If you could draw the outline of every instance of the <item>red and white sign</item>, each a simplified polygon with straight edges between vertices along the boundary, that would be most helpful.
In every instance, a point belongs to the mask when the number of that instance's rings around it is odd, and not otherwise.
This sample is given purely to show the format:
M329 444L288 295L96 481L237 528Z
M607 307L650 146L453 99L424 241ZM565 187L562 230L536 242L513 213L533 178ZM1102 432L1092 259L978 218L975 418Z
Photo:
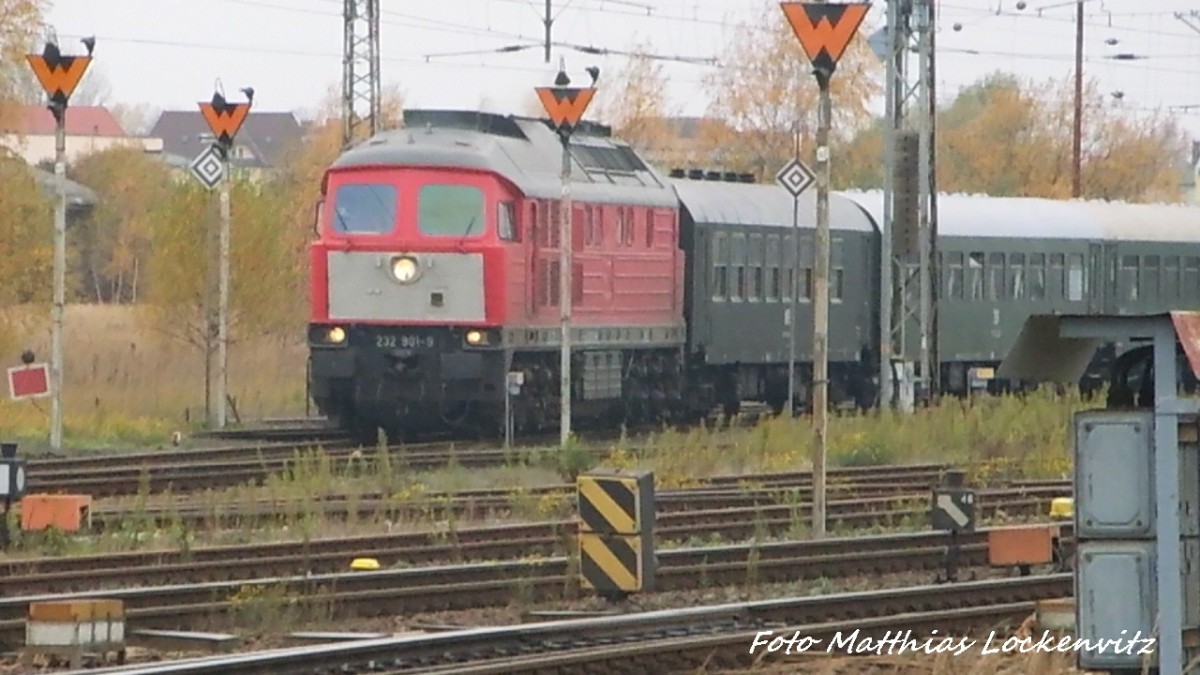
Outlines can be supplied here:
M8 369L8 378L10 397L15 400L44 397L50 394L48 365L43 363L11 368Z

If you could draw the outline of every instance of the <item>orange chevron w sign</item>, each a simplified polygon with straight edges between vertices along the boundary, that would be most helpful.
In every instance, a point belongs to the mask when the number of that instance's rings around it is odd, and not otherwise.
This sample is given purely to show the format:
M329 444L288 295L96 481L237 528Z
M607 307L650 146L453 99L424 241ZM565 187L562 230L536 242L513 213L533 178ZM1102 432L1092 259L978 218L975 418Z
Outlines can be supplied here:
M814 67L832 75L845 50L865 17L870 3L836 4L792 2L784 2L780 4L793 30Z
M83 77L92 59L90 56L58 56L52 59L42 55L29 54L26 58L39 82L52 102L64 106Z
M236 104L219 101L215 103L207 102L199 102L202 115L220 144L227 146L231 145L234 138L242 126L250 109L250 103L240 103Z
M540 87L535 91L555 127L561 129L565 127L573 128L578 125L593 98L595 92L595 88L574 88Z

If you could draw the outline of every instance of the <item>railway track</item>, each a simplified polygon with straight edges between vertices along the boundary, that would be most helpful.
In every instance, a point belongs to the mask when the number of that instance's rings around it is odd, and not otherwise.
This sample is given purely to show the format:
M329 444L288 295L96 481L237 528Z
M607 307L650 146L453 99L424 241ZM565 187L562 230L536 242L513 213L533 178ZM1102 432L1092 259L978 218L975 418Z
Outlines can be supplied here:
M0 569L0 597L175 583L224 583L269 576L280 577L338 573L355 557L374 557L386 568L448 562L515 560L532 556L543 559L573 551L571 540L578 525L570 520L524 525L515 525L440 532L409 533L270 544L214 547L186 551L125 553L92 556L7 561ZM727 539L741 540L789 533L808 522L809 506L804 504L799 510L749 508L683 512L658 515L655 533L660 542L683 542L718 534ZM924 517L924 508L886 509L860 501L829 501L829 516L848 530ZM1032 498L1016 493L980 499L980 515L986 517L1001 513L1028 517L1044 514L1049 498ZM904 541L945 541L940 535L895 535ZM835 539L834 549L865 538Z
M991 626L1000 621L1021 619L1031 613L1037 600L1068 596L1073 592L1071 574L1050 575L782 599L457 631L294 648L94 671L108 673L196 675L214 673L289 675L303 673L450 673L467 674L527 672L694 672L703 666L748 667L758 655L749 653L749 647L761 631L829 639L841 631L861 630L859 638L903 626L922 636L921 628L949 629L958 634L971 625Z
M65 460L52 460L55 465L36 464L30 469L29 490L78 492L98 498L136 495L170 490L172 496L260 482L273 473L285 473L293 465L299 453L294 446L264 447L257 460L229 460L217 454L247 453L244 447L211 449L202 458L177 464L155 465L124 464L114 466L115 458L87 458L78 467ZM436 447L432 448L403 448L391 456L396 471L421 471L455 464L465 467L499 466L518 461L556 460L557 450L533 450ZM935 483L947 466L935 464L840 468L829 472L829 484L844 480L924 480ZM715 488L748 485L769 486L811 484L811 473L783 473L707 478L704 483ZM349 475L354 448L336 447L326 449L334 471ZM359 465L361 474L374 471L374 460L369 456ZM161 455L147 454L148 461L161 461ZM570 485L556 485L553 489L570 490Z
M93 531L100 532L123 528L130 517L155 528L181 527L189 531L237 529L285 525L306 517L336 522L385 521L392 523L423 523L528 518L531 511L545 518L574 507L576 499L573 489L542 489L527 493L501 492L469 495L443 495L398 501L377 495L238 503L141 506L133 513L122 507L102 506L94 511ZM779 509L806 506L813 498L810 484L761 488L721 488L662 491L655 498L660 515L726 509L765 509L764 515L775 514ZM901 504L927 499L928 484L918 480L910 481L835 484L829 487L828 496L867 511L899 508ZM980 499L1003 499L1013 496L1048 500L1071 493L1070 484L979 490Z
M312 423L298 426L273 426L205 432L208 438L233 441L253 441L230 445L116 454L92 454L68 457L30 458L26 483L29 491L83 493L98 498L160 492L184 493L262 483L269 476L282 473L295 466L299 457L318 450L329 456L339 471L353 455L372 462L377 448L353 441L341 431ZM553 465L559 455L557 434L522 437L518 446L504 450L493 440L444 440L388 445L388 452L396 466L415 471L438 469L454 464L468 468L500 466L517 462L547 462ZM616 435L602 432L586 440L594 456L602 458L608 455ZM755 414L743 419L756 420Z

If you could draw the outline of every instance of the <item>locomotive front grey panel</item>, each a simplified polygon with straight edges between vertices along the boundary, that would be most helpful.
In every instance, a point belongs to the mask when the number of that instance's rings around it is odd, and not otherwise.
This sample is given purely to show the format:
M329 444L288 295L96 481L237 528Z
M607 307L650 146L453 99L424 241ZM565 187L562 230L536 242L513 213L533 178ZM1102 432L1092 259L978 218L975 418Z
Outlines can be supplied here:
M485 320L483 256L479 254L427 253L335 252L328 253L329 315L332 320L476 322ZM415 270L407 264L400 271L405 283L399 282L393 269L395 261L402 258L414 260Z

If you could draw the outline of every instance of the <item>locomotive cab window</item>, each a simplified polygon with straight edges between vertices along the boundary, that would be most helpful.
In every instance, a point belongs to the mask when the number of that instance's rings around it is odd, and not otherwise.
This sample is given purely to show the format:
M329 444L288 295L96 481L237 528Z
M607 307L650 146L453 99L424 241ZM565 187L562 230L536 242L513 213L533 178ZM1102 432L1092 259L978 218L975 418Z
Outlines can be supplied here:
M463 185L447 185L435 184L422 186L418 196L418 226L421 233L428 236L474 238L482 235L485 229L484 216L484 194L478 187Z
M334 201L331 223L335 232L350 234L386 234L392 232L395 226L397 194L394 186L382 184L343 184L337 189Z
M515 206L513 202L509 201L502 201L497 203L497 220L498 234L501 239L507 241L519 242L521 238L515 215Z

